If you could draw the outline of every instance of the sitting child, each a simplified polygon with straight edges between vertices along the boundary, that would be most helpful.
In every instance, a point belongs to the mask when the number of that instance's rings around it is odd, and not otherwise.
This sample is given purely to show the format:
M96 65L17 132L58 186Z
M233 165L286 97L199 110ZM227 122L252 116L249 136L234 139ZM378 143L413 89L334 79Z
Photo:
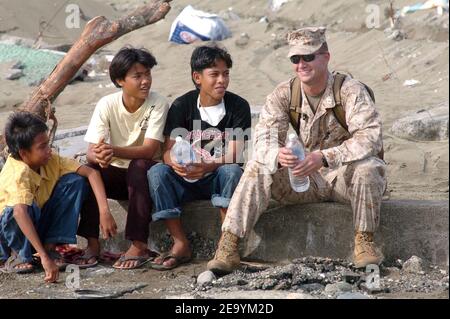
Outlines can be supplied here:
M152 90L152 69L157 63L155 57L147 50L128 47L123 47L114 57L109 68L111 80L119 90L100 99L95 108L84 140L89 143L87 154L88 165L99 172L105 185L107 197L112 199L129 201L125 230L125 238L131 242L129 248L112 267L119 269L126 270L138 268L153 258L157 254L148 250L149 224L151 220L152 203L148 189L146 172L161 156L160 145L164 141L163 132L169 106L164 97ZM87 239L89 245L77 264L87 266L97 263L100 253L99 228L104 217L97 209L95 199L90 192L80 213L79 235ZM105 239L110 237L108 233L102 232Z
M45 282L54 282L58 280L59 270L67 265L63 257L55 251L56 244L75 244L79 213L87 191L87 184L84 176L88 179L97 199L99 209L108 216L107 221L103 227L112 232L116 232L116 225L110 212L106 197L104 186L99 173L72 160L53 154L49 144L48 129L45 123L38 116L25 112L17 112L10 116L6 125L5 136L10 154L0 174L0 264L4 272L19 273L28 273L34 270L32 246L38 254L45 272Z
M175 100L169 111L164 131L165 140L164 149L164 164L158 163L147 172L151 196L155 206L153 221L163 220L174 241L173 246L170 251L162 254L154 260L150 267L159 270L169 270L189 261L191 257L190 245L182 227L180 217L182 204L193 200L210 199L213 206L219 208L222 220L225 216L229 202L242 174L242 169L238 163L243 163L242 156L244 145L250 134L244 133L251 128L251 115L249 103L241 97L227 90L230 79L229 71L232 66L232 58L225 50L215 46L201 46L194 50L191 57L191 75L196 89L188 92ZM191 144L199 160L187 166L181 165L172 159L170 155L175 139L179 134Z

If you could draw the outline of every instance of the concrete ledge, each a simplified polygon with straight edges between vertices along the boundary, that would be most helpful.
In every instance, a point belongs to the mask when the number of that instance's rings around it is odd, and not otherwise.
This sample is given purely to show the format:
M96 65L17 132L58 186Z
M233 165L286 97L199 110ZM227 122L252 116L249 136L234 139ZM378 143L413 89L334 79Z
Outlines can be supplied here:
M315 256L339 258L349 258L352 253L354 236L351 207L336 203L324 203L281 206L274 202L259 220L242 251L250 259L269 261L278 261L310 255ZM449 257L449 201L419 201L413 200L395 201L383 201L380 228L376 235L376 241L381 247L387 261L393 261L399 258L405 260L415 255L435 264L448 266ZM211 206L210 201L199 201L185 205L182 221L186 231L194 241L193 245L194 253L197 258L211 258L220 234L220 220L218 210ZM123 250L130 244L123 239L126 211L126 202L109 201L120 230L118 238L105 244L112 245ZM156 222L151 225L150 246L155 248L164 249L170 246L163 222Z

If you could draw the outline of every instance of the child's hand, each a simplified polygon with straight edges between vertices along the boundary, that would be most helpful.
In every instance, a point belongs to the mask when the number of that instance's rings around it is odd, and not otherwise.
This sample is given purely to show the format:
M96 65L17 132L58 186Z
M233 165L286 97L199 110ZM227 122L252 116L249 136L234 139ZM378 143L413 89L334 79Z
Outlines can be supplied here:
M41 262L45 272L44 282L53 283L57 281L59 277L59 270L57 266L53 260L47 256L48 257L41 258Z
M187 175L187 171L186 166L178 164L179 163L173 162L172 163L172 168L175 172L177 174L182 177L185 177Z
M108 167L112 160L112 158L114 154L112 146L109 144L105 143L103 138L102 138L99 143L94 146L93 151L94 151L96 160L100 167L104 168Z
M104 212L100 212L100 226L102 234L104 239L108 239L116 235L117 233L117 226L113 216L112 215L109 211L109 210Z
M191 179L201 179L207 172L208 174L208 169L207 164L203 163L193 163L188 165L187 169L187 173L185 176L186 178Z

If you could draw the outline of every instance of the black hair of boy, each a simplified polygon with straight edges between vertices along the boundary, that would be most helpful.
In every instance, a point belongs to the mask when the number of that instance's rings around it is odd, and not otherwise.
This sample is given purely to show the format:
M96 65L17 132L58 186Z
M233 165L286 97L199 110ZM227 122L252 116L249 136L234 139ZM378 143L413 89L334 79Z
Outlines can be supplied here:
M195 48L192 54L190 63L191 67L191 72L192 80L197 89L200 89L195 82L193 78L193 73L196 72L201 73L205 69L213 67L216 65L216 62L221 60L225 62L228 69L232 68L232 60L230 54L224 49L217 46L202 46Z
M41 118L34 114L27 112L16 112L9 116L9 117L5 127L5 139L11 156L19 161L21 158L19 154L19 150L30 150L33 144L34 140L39 134L47 132L48 128L45 122Z
M119 51L114 57L110 64L109 71L110 77L112 81L116 87L120 88L120 86L117 82L117 80L123 80L128 72L132 67L136 63L142 64L145 68L152 69L157 63L155 58L150 52L143 48L138 49L130 47L122 47Z

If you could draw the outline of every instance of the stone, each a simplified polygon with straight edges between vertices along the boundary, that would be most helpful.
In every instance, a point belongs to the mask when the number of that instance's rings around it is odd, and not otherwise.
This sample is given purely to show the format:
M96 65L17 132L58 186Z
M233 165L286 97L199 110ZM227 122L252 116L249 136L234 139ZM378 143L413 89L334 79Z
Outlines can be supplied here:
M360 280L361 276L361 275L354 272L345 272L343 276L344 281L350 284L352 284L356 283Z
M398 137L407 139L409 138L426 141L433 141L446 140L449 136L448 132L449 126L449 105L447 101L445 105L444 105L426 110L420 110L413 114L397 120L393 124L391 128L391 132Z
M371 298L359 292L345 292L343 293L338 295L336 299L369 299Z
M212 272L208 270L201 273L197 278L197 284L200 285L205 285L211 283L212 283L212 281L216 280L216 277L213 272Z
M369 285L366 283L361 283L359 287L361 289L371 294L375 294L378 293L383 292L383 289L380 287L378 287L373 285Z
M248 34L246 33L241 33L240 37L235 41L235 45L242 48L248 45L250 38Z
M304 291L310 293L308 292L317 291L321 291L325 289L325 286L321 284L317 283L313 283L309 284L304 284L299 286L299 290L300 289Z
M412 256L411 258L406 261L403 265L403 271L410 273L421 274L419 273L423 272L424 263L422 259L421 258L416 256Z
M348 292L352 290L352 285L349 284L345 282L336 282L338 283L328 284L325 288L325 292L329 294L334 294L342 292Z
M5 79L8 80L16 80L20 78L25 75L21 69L10 69L5 76Z

